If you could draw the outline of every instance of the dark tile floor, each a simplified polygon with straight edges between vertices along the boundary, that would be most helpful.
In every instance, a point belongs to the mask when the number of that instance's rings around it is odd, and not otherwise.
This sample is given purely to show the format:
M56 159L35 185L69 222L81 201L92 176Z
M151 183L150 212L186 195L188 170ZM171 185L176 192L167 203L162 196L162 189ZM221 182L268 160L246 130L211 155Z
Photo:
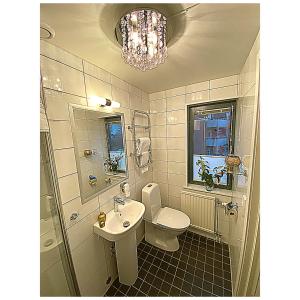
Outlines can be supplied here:
M161 250L151 245L143 240L138 247L138 265L139 271L137 280L133 286L128 286L121 284L117 278L108 291L105 296L231 296L231 285L230 262L228 245L223 243L218 243L211 239L190 232L186 232L179 236L180 249L175 252L169 252Z

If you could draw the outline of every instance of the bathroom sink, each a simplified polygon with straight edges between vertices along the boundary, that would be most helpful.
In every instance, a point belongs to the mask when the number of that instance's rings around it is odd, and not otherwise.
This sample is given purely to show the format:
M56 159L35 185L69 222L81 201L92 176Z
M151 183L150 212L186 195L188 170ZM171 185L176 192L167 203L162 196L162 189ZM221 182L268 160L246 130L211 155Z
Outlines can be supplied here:
M104 228L100 228L98 221L94 225L94 232L107 240L115 242L127 236L130 232L134 231L141 222L145 211L145 207L143 203L135 201L130 199L126 199L125 205L118 205L118 212L114 212L112 209L106 216L106 220ZM129 220L129 226L124 228L123 223Z

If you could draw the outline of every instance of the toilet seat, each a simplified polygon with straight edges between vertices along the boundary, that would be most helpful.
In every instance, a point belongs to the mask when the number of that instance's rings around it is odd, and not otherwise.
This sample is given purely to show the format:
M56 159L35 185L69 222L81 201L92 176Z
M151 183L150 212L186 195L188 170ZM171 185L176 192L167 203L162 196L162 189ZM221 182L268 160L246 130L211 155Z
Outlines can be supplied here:
M155 224L159 226L164 228L168 228L174 230L182 230L188 228L190 224L190 220L188 216L184 213L178 210L173 209L168 207L160 208L153 220L153 224Z

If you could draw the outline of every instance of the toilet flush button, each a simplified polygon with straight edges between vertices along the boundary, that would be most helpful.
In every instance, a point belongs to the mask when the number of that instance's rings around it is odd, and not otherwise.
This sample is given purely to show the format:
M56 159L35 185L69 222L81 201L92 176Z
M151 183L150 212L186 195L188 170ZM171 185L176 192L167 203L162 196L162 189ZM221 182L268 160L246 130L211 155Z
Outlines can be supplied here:
M147 187L152 187L152 184L148 184L150 185L147 185Z

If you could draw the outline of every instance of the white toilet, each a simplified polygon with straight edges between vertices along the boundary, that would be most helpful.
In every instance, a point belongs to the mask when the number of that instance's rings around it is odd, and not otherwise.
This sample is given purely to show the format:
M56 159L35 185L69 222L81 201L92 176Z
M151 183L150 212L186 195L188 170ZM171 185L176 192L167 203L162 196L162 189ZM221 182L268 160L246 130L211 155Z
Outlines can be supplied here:
M145 206L145 212L144 216L145 224L145 240L149 243L163 250L170 251L177 251L179 248L179 244L177 236L184 232L190 225L190 220L188 216L182 212L168 207L161 208L161 199L160 190L158 184L154 183L148 183L142 190L142 201Z

